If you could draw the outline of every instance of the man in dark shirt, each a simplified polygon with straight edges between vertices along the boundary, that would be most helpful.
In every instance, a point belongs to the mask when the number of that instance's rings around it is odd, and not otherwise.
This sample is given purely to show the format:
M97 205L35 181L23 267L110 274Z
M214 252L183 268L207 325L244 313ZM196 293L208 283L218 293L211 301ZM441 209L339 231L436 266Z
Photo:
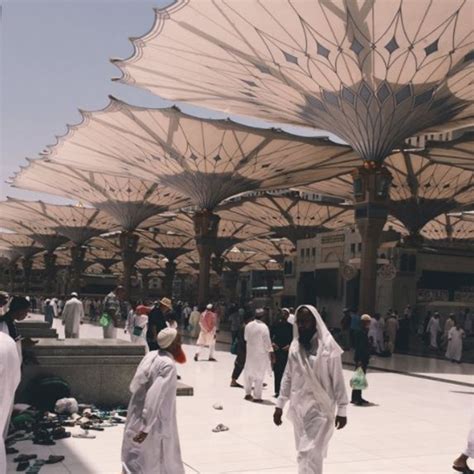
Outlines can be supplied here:
M237 355L234 364L234 368L231 376L231 380L230 387L243 388L243 385L239 384L238 380L244 368L246 360L246 342L244 337L244 333L246 324L252 320L252 316L244 311L243 317L243 321L237 333L236 340L237 338Z
M148 327L146 337L148 346L150 351L154 350L158 350L157 336L160 331L168 327L167 322L167 315L172 309L172 303L170 299L166 298L162 298L158 303L154 305L153 309L150 311L149 316Z
M273 367L274 377L275 398L279 396L281 381L284 373L288 358L289 348L293 338L293 325L287 321L290 314L288 309L284 308L281 313L280 318L272 327L270 333L275 356L275 363Z
M371 321L371 317L365 313L360 319L360 328L354 331L354 361L357 368L361 366L365 374L366 373L370 357L370 344L368 336L368 333ZM369 404L369 402L363 399L361 390L352 390L351 404L352 403L360 406Z

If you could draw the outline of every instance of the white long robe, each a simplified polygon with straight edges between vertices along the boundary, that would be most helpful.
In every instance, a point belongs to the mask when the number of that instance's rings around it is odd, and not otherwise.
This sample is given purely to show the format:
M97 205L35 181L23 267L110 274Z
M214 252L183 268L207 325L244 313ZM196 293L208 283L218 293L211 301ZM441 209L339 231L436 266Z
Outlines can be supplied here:
M446 358L450 360L460 361L462 356L463 340L465 334L463 329L458 329L454 327L449 330L448 337L448 342L446 354Z
M21 362L18 356L17 347L14 340L7 334L0 332L0 424L0 474L6 474L6 456L4 440L8 421L12 410L15 392L21 377Z
M288 360L281 384L277 407L283 409L286 403L290 402L288 417L293 422L299 474L323 474L323 460L327 453L328 445L334 431L335 423L335 415L346 416L348 400L343 374L341 356L342 351L335 342L318 314L318 331L312 342L312 348L309 353L299 345L297 331L291 346ZM314 314L318 313L315 308L308 306Z
M184 467L182 462L176 416L176 403L177 373L174 359L168 352L159 350L148 353L142 360L130 385L132 396L129 404L127 420L125 427L122 449L122 464L124 471L128 474L184 474ZM134 437L142 431L148 433L146 440L140 444L133 441Z
M432 317L429 322L427 327L427 331L430 335L430 346L434 348L438 348L437 338L440 331L440 323L439 319Z
M80 323L84 318L84 312L83 303L77 298L73 297L66 302L62 313L62 317L64 322L65 328L65 338L79 338Z
M244 369L246 376L252 378L252 379L263 380L266 372L271 372L270 352L273 352L269 329L265 323L259 320L250 321L245 327L244 336L246 343L246 359Z

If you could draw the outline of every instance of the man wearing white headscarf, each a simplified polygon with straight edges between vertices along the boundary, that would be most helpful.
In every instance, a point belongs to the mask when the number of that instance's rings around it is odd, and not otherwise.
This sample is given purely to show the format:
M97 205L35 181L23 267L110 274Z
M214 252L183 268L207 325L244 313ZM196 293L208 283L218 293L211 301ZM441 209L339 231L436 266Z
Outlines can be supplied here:
M0 473L7 473L6 463L5 438L7 431L7 427L12 410L15 392L21 377L21 363L17 348L15 341L7 334L0 331L0 426Z
M127 421L125 426L122 450L122 462L123 472L127 474L184 474L184 468L181 455L176 415L177 372L175 362L184 363L186 358L181 346L180 336L175 328L165 328L158 333L157 342L161 349L150 351L142 360L131 383L130 388L132 394L128 409Z
M297 308L293 341L291 345L288 361L281 385L280 393L273 417L276 426L282 425L282 415L285 404L290 401L288 416L294 426L294 430L299 474L323 474L323 460L327 453L328 445L335 428L340 429L347 424L346 411L348 400L343 375L341 358L342 350L331 335L314 306L304 305Z

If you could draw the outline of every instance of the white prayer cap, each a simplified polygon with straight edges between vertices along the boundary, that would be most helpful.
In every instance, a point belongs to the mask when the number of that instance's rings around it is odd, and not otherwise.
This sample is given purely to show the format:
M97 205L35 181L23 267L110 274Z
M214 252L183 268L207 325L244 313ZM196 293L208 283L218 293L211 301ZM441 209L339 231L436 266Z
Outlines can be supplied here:
M206 309L210 310L214 307L213 306L212 304L208 304L206 307Z
M361 321L371 321L371 319L370 315L366 314L365 314L361 316Z
M74 292L72 292L71 295L71 297L78 297L78 293Z
M177 335L178 334L176 329L168 327L160 331L157 337L157 342L159 346L161 349L165 349L169 347L174 341L176 339Z

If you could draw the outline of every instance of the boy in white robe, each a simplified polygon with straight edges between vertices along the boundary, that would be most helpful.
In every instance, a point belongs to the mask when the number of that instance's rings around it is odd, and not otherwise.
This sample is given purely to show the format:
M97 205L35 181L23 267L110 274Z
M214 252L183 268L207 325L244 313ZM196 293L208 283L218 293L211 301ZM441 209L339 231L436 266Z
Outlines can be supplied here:
M6 467L5 436L7 432L7 425L9 421L13 406L15 392L21 377L21 363L16 344L14 340L6 333L0 331L0 424L0 473L7 473Z
M125 425L122 449L122 462L123 472L127 474L184 474L184 468L181 455L176 415L176 402L177 374L175 362L184 363L186 358L181 346L180 337L175 328L165 328L158 333L157 340L160 350L149 352L142 360L130 385L132 396L129 404L127 420Z
M432 318L430 320L427 327L427 332L429 333L430 337L430 348L438 350L438 336L441 331L440 324L439 315L440 314L436 312Z
M459 322L456 322L455 327L453 327L449 330L447 338L448 341L446 354L445 355L447 359L453 362L460 362L462 357L463 341L464 336L465 338L465 333L461 326Z
M346 411L348 400L343 374L341 358L342 350L329 332L314 306L304 305L297 308L294 336L277 403L273 417L274 423L278 426L282 424L282 413L286 402L290 401L288 416L293 423L297 453L298 474L323 474L323 460L327 453L328 444L335 428L340 429L347 424Z
M73 292L70 299L65 302L64 308L62 313L63 323L65 327L65 338L79 338L80 326L84 319L84 311L83 304L78 298L78 293Z
M271 367L274 362L274 353L268 326L260 319L264 317L264 309L257 309L255 317L256 319L250 322L245 326L244 335L244 339L246 342L246 357L244 369L245 376L244 380L245 400L252 401L259 403L263 402L262 397L263 383L266 372L271 373ZM253 387L253 397L252 394L252 385Z

